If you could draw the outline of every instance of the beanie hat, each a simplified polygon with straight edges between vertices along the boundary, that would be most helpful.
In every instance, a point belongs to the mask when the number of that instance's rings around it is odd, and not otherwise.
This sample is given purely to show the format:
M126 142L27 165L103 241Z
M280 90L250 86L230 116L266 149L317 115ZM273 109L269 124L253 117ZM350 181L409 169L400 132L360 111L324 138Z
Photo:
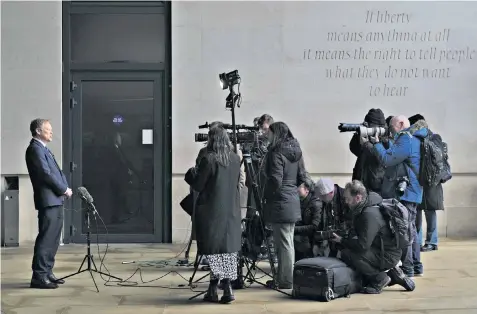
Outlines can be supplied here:
M390 122L394 116L390 116L388 117L387 117L385 121L386 121L386 124L389 128Z
M415 124L417 121L421 120L425 120L424 116L423 116L420 114L416 114L414 115L410 117L409 116L409 121L411 125Z
M329 178L323 178L318 181L315 186L315 194L320 198L334 191L334 185L333 181Z
M381 109L377 108L378 109L371 108L365 117L364 122L365 122L370 126L379 126L383 127L386 126L386 122L384 114Z

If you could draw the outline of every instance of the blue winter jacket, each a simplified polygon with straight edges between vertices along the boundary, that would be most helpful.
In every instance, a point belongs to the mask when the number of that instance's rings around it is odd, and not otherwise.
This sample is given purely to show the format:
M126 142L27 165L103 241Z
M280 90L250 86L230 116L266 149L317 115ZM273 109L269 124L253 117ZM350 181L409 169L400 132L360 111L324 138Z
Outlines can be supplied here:
M428 134L427 124L423 119L414 124L409 128L397 133L393 141L391 141L389 149L386 150L381 143L377 143L374 147L377 155L383 165L387 168L385 172L394 171L391 168L397 169L400 164L404 164L404 168L407 173L410 183L400 199L406 201L418 204L422 202L423 189L419 182L420 160L420 152L421 142ZM389 183L385 177L383 185ZM397 173L398 169L393 172Z

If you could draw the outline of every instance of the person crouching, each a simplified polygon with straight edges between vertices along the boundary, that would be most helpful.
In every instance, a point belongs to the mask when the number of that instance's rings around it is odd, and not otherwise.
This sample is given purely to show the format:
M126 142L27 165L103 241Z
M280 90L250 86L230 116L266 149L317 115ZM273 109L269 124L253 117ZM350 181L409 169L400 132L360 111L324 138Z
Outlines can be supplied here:
M313 257L313 253L314 235L317 230L318 232L321 221L321 216L322 202L315 196L314 189L314 181L310 178L306 178L304 183L301 184L298 188L298 192L300 199L300 206L302 219L295 224L294 234L295 262L305 258Z
M341 259L350 267L354 269L363 276L365 283L365 288L363 292L369 294L380 294L384 287L388 286L392 281L386 272L387 270L395 268L401 258L402 252L395 244L395 239L389 226L382 214L379 207L382 202L382 198L376 193L372 192L368 192L363 183L357 180L354 180L345 186L345 200L350 209L353 216L353 234L344 239L334 233L332 241L339 243L345 248L341 251ZM407 286L413 282L400 280L396 283L403 285L403 287L410 291L415 288Z

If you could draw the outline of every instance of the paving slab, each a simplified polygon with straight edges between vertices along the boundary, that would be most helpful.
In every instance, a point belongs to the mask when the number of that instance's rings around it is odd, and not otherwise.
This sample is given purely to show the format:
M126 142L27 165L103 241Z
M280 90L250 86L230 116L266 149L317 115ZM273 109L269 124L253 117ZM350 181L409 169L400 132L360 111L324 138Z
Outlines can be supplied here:
M17 248L2 248L1 265L1 303L3 314L87 314L91 313L118 314L164 314L187 313L193 314L210 313L264 313L325 314L329 313L372 314L390 313L477 314L477 240L453 240L447 239L439 245L439 251L423 253L422 257L425 269L424 277L415 279L417 288L414 292L405 292L396 287L389 287L380 295L369 295L357 294L327 303L302 300L294 300L287 296L255 284L246 289L234 292L238 301L230 305L219 305L203 303L200 297L191 301L187 299L207 288L207 277L197 283L193 293L188 286L188 281L194 272L191 266L177 266L176 261L182 257L183 246L175 245L143 244L110 244L104 263L107 268L101 267L102 271L129 280L121 284L114 280L107 281L106 276L93 275L100 291L98 294L88 272L69 278L65 284L54 290L38 290L29 288L32 246L24 246ZM75 244L60 247L57 257L55 272L58 277L77 271L84 256L85 246ZM94 255L97 266L101 265L95 245ZM207 272L197 271L195 279L204 276ZM105 246L100 244L100 253L103 254ZM195 253L191 251L191 256L195 258ZM268 265L262 265L266 271Z

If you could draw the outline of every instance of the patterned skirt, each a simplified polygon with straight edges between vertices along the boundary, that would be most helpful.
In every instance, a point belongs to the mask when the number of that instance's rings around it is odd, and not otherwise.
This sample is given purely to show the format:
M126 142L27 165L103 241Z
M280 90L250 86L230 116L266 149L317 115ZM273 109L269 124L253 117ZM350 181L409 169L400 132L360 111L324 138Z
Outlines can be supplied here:
M237 279L238 252L233 253L228 253L209 255L206 256L207 260L208 260L211 272L211 280L217 280L228 279L233 280Z

